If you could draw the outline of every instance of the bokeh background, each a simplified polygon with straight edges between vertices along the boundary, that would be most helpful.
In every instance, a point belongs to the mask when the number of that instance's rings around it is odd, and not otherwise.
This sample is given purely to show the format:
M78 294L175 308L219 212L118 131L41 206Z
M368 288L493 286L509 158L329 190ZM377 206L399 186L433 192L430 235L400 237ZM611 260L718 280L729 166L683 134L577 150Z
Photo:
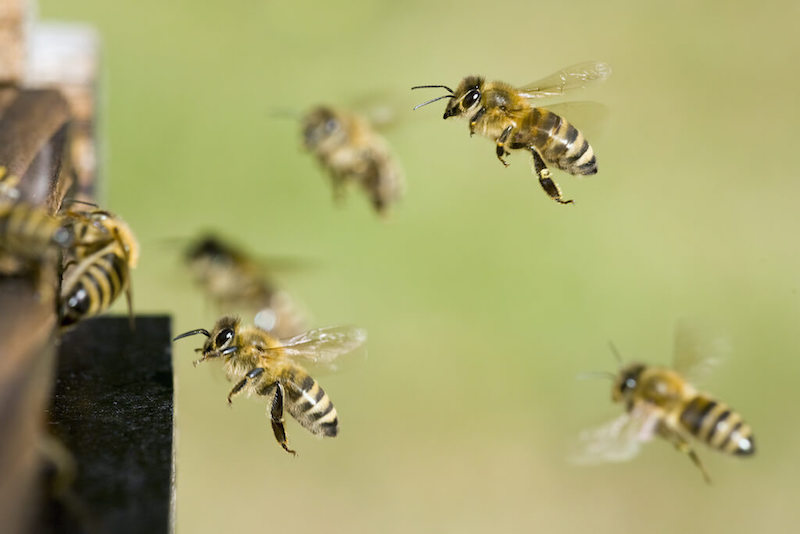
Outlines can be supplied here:
M275 445L261 399L240 399L230 410L224 399L230 386L213 363L193 368L192 340L175 346L178 439L177 524L178 534L285 530L295 532L797 532L800 515L799 417L800 277L797 150L800 83L800 5L796 2L473 1L337 2L40 0L40 17L89 22L103 35L106 204L132 224L144 249L134 280L136 310L172 313L176 332L213 324L217 314L180 268L178 241L212 227L259 253L307 259L312 268L280 273L280 281L312 311L315 325L353 323L369 329L369 359L345 373L319 377L340 412L341 436L317 441L291 420L287 431L299 457L292 458ZM688 460L662 441L647 445L638 459L624 464L580 468L565 461L567 448L580 430L618 416L605 380L576 381L579 372L615 369L609 339L630 359L669 364L675 323L686 316L722 325L733 351L704 387L739 410L755 429L758 451L753 459L729 458L701 446L699 451L715 481L709 488ZM496 161L490 140L468 137L466 122L441 121L442 102L412 113L411 106L436 94L408 91L411 84L455 83L471 72L519 85L588 58L608 61L615 71L606 83L579 96L606 104L609 118L597 129L584 125L599 158L599 174L582 180L558 172L556 177L573 206L558 206L542 192L523 153L512 155L507 170ZM273 116L276 109L300 112L319 102L352 107L376 94L397 113L386 135L407 174L407 196L386 222L378 219L355 189L342 207L334 205L327 177L301 148L297 122Z

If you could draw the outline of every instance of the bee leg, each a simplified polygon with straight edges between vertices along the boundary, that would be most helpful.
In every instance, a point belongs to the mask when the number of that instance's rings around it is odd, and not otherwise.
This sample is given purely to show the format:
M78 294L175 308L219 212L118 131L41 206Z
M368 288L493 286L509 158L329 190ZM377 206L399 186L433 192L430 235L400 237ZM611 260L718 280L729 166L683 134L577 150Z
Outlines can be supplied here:
M662 425L659 429L659 433L674 445L677 450L688 455L697 468L700 469L706 483L711 484L711 479L709 474L705 468L699 457L691 446L687 439L679 433L669 429Z
M247 373L244 378L237 383L232 389L229 393L227 398L228 404L232 404L232 397L238 393L247 385L248 381L256 379L264 372L264 368L254 368Z
M475 133L475 129L479 120L485 115L486 111L486 107L481 107L471 119L469 125L470 132L470 136L473 136Z
M530 148L533 158L534 170L538 176L540 184L547 194L554 200L562 204L568 204L573 203L573 200L563 200L561 191L557 184L552 180L550 171L537 151L533 148Z
M497 157L503 165L507 167L509 164L502 157L510 153L506 152L505 146L506 142L510 134L513 129L513 125L508 125L503 131L496 141L496 153Z
M276 382L264 388L264 392L274 390L274 394L268 408L271 423L274 435L276 439L283 449L295 456L296 452L288 447L283 418L283 387L280 382Z

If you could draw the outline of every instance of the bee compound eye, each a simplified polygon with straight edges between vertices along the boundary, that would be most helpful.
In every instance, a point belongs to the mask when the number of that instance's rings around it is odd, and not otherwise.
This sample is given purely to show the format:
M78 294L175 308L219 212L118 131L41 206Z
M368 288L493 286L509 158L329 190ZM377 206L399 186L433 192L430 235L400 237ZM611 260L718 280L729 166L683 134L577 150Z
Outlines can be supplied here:
M464 100L465 108L471 107L478 101L480 97L480 93L476 90L473 89L467 93Z
M233 330L229 328L225 328L219 332L215 339L215 343L218 349L225 345L233 338L234 334Z

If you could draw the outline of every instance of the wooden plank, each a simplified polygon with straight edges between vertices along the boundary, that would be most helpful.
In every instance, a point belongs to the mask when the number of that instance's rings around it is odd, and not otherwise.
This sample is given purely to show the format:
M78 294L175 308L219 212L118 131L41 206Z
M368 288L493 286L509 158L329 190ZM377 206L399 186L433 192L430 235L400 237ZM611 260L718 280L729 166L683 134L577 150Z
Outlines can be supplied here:
M44 523L36 532L80 533L90 531L121 534L132 533L165 534L172 531L174 474L173 451L173 381L171 347L171 325L169 316L137 316L134 332L130 330L128 316L120 317L101 317L84 321L64 335L59 350L53 403L50 411L51 429L73 455L77 466L77 477L71 489L73 508L66 507L61 503L52 501L43 515Z
M28 532L27 525L36 514L34 495L38 487L40 460L38 451L42 435L45 411L51 389L56 319L54 293L47 299L40 296L38 280L22 277L0 276L0 437L0 533ZM60 205L70 176L64 158L68 137L68 106L56 91L30 91L5 89L0 92L0 163L22 178L20 184L21 198L32 203L45 206L53 213ZM51 270L52 279L42 280L43 284L56 287L55 270Z

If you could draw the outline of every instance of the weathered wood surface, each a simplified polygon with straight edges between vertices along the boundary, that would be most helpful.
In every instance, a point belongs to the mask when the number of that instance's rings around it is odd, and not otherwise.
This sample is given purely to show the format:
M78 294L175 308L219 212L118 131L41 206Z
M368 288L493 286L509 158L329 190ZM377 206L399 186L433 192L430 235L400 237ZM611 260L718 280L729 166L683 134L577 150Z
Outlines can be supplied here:
M35 514L34 507L40 464L38 449L44 422L44 411L49 401L51 386L56 319L54 293L45 299L36 281L20 277L1 277L0 282L0 437L0 533L26 532L26 526ZM48 207L52 213L59 206L68 185L68 174L64 165L68 134L68 115L66 103L56 92L3 90L0 104L0 163L22 177L20 188L24 200ZM56 279L42 280L45 286L56 287Z
M136 318L135 330L131 331L128 316L96 318L82 322L63 336L59 349L54 396L50 414L50 430L74 456L78 475L70 489L72 508L54 501L42 516L47 521L36 530L44 533L75 534L83 532L165 534L172 531L173 451L173 382L171 350L171 324L168 316L140 316Z

